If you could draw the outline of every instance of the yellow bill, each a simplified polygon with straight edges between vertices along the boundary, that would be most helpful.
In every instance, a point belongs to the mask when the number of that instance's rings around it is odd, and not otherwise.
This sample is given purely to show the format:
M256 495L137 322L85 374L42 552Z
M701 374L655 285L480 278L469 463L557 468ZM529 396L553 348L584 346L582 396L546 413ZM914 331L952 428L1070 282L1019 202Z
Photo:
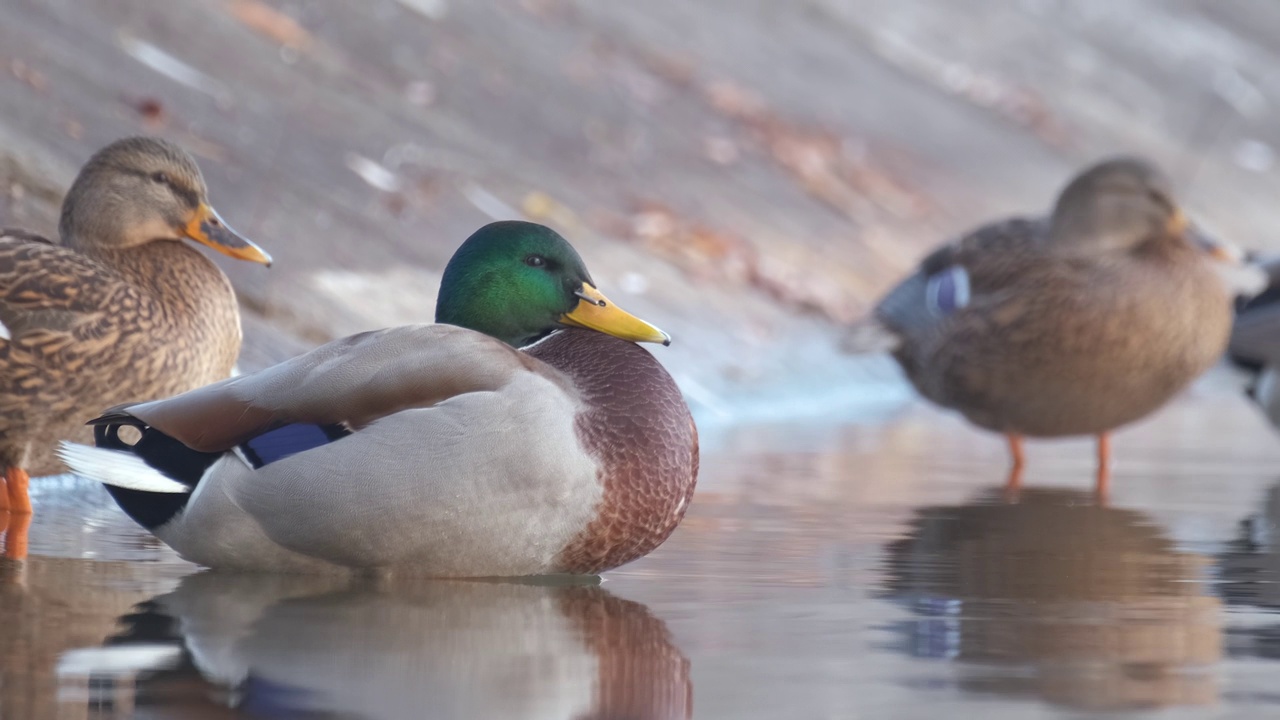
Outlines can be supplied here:
M234 231L224 222L213 208L205 203L201 203L191 219L183 229L184 234L191 239L197 241L233 258L261 263L269 266L272 261L271 256L255 244Z
M670 345L670 336L656 327L624 311L610 301L596 289L585 282L577 294L580 299L576 309L560 317L560 323L590 329L633 342L651 342Z

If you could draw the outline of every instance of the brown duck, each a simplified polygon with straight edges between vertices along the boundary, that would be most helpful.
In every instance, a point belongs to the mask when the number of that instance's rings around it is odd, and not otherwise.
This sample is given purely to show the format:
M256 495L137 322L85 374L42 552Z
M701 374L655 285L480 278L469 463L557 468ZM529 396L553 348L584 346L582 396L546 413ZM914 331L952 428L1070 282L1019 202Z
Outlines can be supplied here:
M1168 182L1158 170L1140 159L1118 158L1090 167L1067 184L1048 217L1012 219L983 226L928 255L918 270L882 298L871 319L854 328L848 343L853 350L866 350L885 340L912 383L927 399L960 412L975 425L1007 435L1012 456L1011 488L1018 484L1023 463L1022 437L1098 436L1098 492L1105 495L1108 480L1109 432L1152 413L1216 362L1225 348L1232 321L1229 288L1210 256L1232 258L1231 251L1194 231L1173 199Z
M27 473L42 474L59 469L52 452L58 440L91 437L84 420L105 406L131 400L165 397L228 377L239 352L241 335L236 299L230 283L217 266L183 241L189 238L237 258L269 264L270 256L229 228L206 201L206 185L193 159L177 145L151 137L117 140L93 156L76 177L62 206L58 243L25 231L0 231L0 316L9 338L0 340L0 458L8 491L0 494L0 508L16 516L31 513ZM16 533L10 531L9 554L22 554L13 547Z

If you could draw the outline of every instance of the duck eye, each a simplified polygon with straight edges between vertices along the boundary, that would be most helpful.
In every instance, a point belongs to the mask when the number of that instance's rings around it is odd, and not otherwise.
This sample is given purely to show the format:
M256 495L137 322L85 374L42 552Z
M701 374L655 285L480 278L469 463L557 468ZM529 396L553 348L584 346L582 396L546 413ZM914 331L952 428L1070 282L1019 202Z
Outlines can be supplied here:
M538 268L546 266L546 260L543 256L536 255L530 255L525 258L525 262L528 266Z
M169 183L169 178L167 174L162 171L158 171L151 174L150 179L156 183L167 184Z

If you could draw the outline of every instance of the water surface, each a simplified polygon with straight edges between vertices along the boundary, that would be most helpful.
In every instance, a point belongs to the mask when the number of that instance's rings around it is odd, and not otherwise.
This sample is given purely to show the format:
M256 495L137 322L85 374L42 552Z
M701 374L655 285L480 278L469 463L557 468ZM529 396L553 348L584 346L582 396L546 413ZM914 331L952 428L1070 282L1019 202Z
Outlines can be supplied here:
M1091 494L1092 452L1088 442L1032 443L1023 493L1014 502L1000 490L1006 470L1003 443L916 403L871 419L740 425L705 423L702 479L685 523L659 551L594 583L395 582L229 575L198 571L132 525L94 485L67 478L37 481L29 560L0 567L0 718L1066 718L1085 717L1254 718L1280 712L1280 527L1280 439L1231 388L1211 379L1156 418L1117 435L1112 498L1100 506Z

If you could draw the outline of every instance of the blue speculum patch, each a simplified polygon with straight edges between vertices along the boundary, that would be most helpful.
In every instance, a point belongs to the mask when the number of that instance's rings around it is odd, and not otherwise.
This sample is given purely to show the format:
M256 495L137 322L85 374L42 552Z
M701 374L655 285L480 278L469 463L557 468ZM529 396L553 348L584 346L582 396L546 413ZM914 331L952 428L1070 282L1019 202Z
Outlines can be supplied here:
M968 273L962 266L954 265L929 277L926 289L926 301L930 311L936 315L943 316L949 315L968 305L970 298L970 286Z
M295 423L272 430L242 443L240 447L252 466L258 468L302 452L313 449L347 436L351 432L339 425L323 425L300 423Z

